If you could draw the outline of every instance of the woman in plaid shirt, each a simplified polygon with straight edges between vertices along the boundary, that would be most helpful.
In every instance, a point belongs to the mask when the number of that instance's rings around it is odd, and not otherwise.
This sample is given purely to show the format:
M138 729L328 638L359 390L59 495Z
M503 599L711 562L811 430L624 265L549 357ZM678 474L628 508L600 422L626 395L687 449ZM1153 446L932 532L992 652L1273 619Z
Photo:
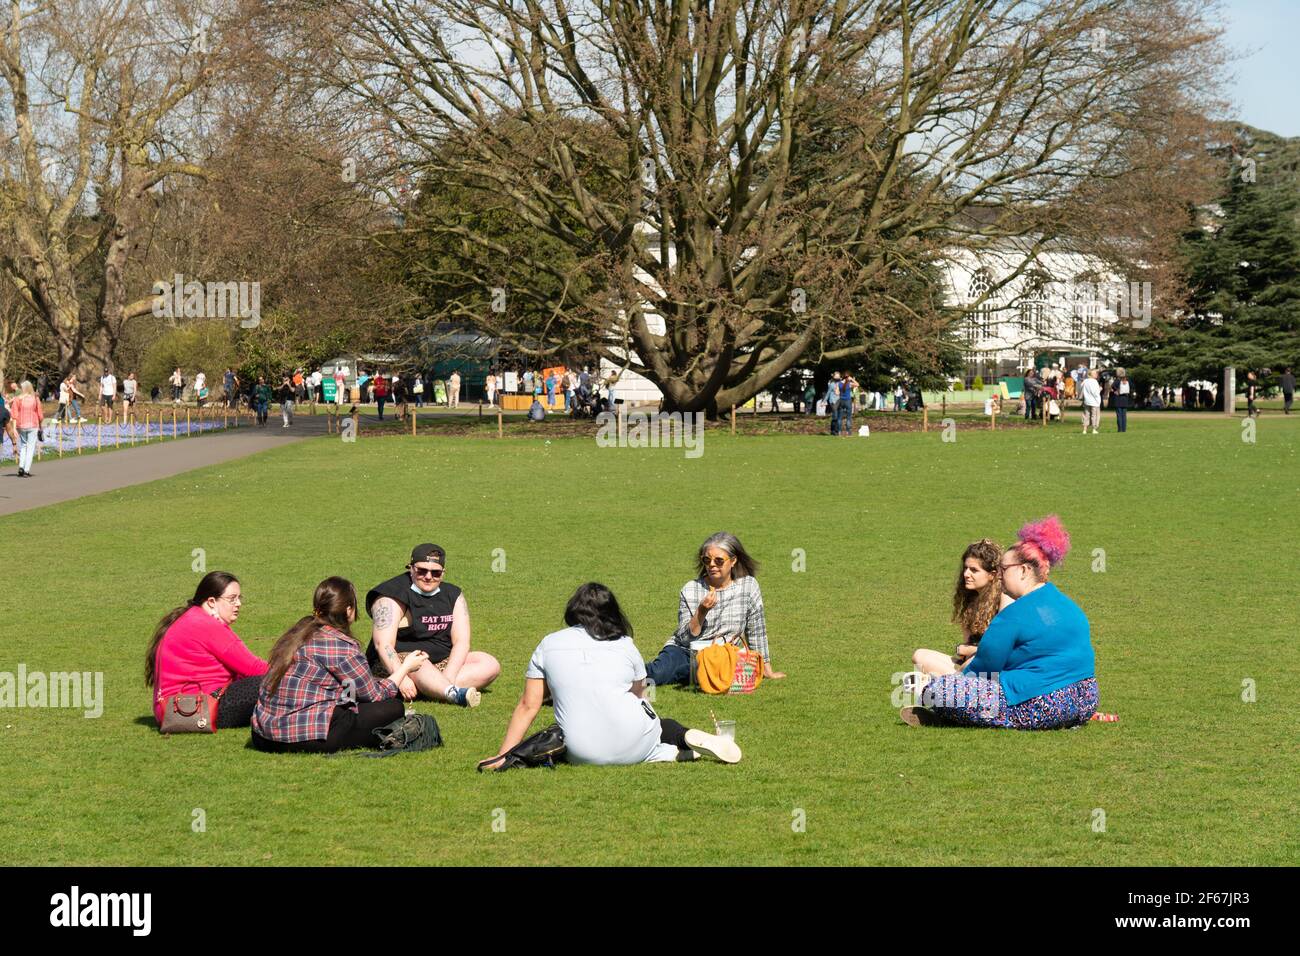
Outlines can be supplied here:
M717 636L731 639L742 634L750 648L764 660L764 678L780 679L787 675L771 668L762 596L756 577L758 565L732 533L716 532L701 545L698 555L699 577L683 586L679 600L679 625L655 660L646 664L648 679L656 684L680 684L690 682L690 651L710 645Z
M428 658L422 650L409 653L391 676L375 679L359 644L349 631L358 611L356 593L351 581L334 576L319 583L313 599L313 615L302 618L275 644L252 718L252 742L256 749L274 752L296 751L325 752L378 745L372 731L403 717L404 707L397 684Z

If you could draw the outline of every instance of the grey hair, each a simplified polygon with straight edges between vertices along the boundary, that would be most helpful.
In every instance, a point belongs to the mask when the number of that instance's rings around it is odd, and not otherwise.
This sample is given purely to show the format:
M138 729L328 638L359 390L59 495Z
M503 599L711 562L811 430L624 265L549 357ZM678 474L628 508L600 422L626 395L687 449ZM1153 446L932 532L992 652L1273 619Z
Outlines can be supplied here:
M731 575L737 578L757 575L759 564L750 556L736 536L729 532L719 531L709 536L700 547L698 554L698 573L703 578L707 572L707 553L710 548L718 548L736 560Z

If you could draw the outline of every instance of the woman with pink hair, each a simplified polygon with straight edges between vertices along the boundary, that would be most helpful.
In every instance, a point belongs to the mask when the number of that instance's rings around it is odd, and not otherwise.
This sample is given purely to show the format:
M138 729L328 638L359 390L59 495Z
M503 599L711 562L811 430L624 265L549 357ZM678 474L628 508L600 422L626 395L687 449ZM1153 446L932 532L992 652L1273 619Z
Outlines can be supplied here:
M1047 579L1051 569L1061 562L1070 548L1069 537L1055 514L1021 527L1016 544L1005 552L999 565L1003 589L1014 601L993 618L964 672L939 676L927 684L920 698L923 706L903 707L900 717L911 726L931 724L1024 729L1052 729L1085 724L1097 708L1098 696L1089 622L1082 610Z

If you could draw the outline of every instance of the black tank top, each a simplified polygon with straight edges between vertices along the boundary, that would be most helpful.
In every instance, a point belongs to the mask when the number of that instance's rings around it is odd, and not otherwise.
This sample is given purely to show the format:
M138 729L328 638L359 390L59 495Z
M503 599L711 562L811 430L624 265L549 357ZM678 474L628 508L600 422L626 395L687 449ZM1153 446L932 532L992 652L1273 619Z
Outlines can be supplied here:
M447 659L451 651L451 629L455 604L461 593L459 588L444 581L433 594L426 594L414 588L408 574L404 573L378 585L367 593L365 602L367 614L371 612L374 603L380 596L391 598L404 608L410 623L398 629L395 648L400 653L423 649L434 663ZM373 667L379 659L372 639L367 648L367 659Z

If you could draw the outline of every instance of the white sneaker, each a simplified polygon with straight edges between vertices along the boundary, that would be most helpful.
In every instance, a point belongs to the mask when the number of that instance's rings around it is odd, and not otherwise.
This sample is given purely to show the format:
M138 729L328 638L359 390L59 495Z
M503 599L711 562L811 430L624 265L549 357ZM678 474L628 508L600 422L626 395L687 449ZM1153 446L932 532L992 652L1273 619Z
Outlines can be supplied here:
M1094 435L1099 433L1097 429L1093 429L1092 432Z
M724 763L733 764L741 760L742 754L740 749L734 740L695 729L689 729L685 735L685 741L688 747L695 753L710 756Z

